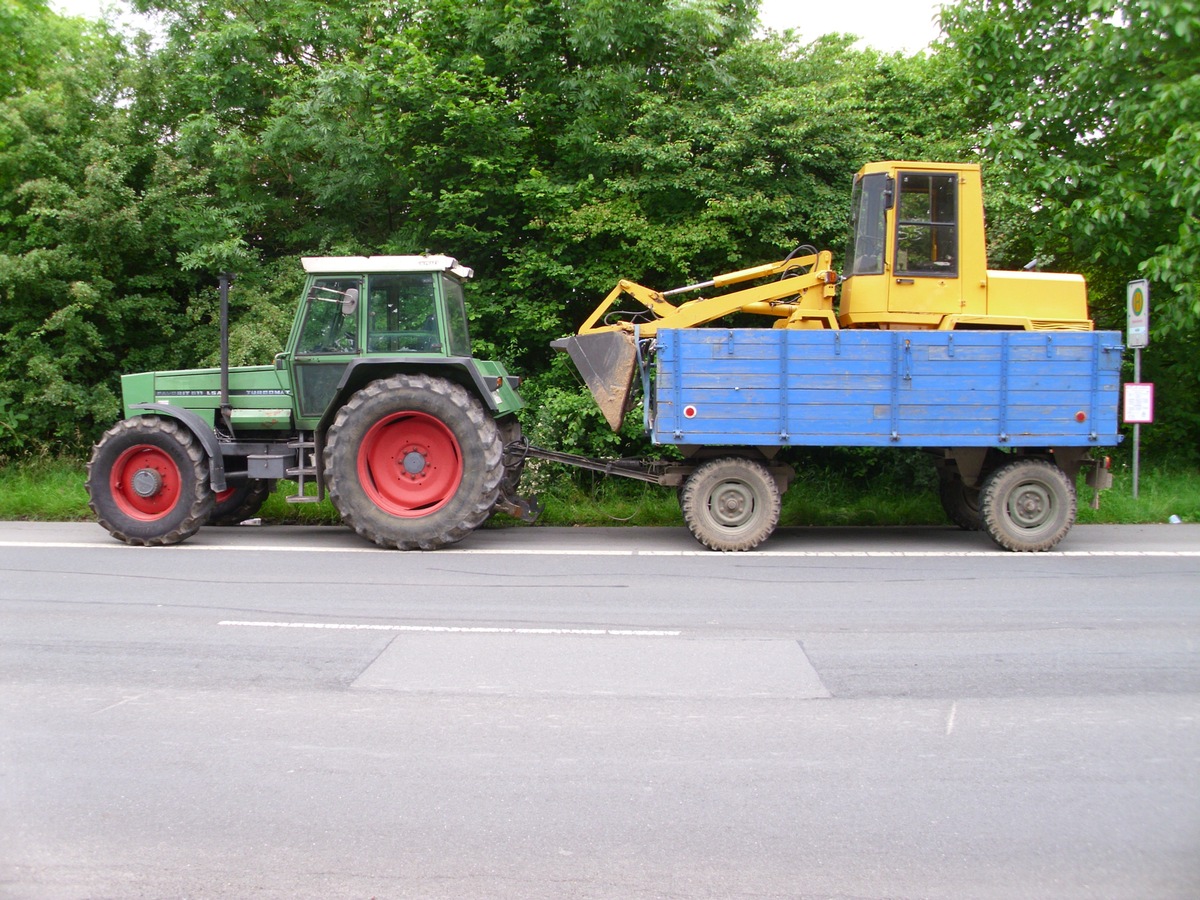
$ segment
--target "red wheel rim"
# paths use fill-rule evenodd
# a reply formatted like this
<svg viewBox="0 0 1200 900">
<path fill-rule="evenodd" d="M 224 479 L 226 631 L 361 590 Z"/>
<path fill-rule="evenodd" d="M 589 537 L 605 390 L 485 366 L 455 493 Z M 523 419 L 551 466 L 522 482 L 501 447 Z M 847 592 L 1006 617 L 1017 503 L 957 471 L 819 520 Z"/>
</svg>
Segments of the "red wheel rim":
<svg viewBox="0 0 1200 900">
<path fill-rule="evenodd" d="M 121 512 L 131 518 L 143 521 L 157 520 L 170 513 L 175 507 L 180 497 L 182 480 L 179 468 L 169 454 L 160 448 L 149 444 L 142 444 L 130 448 L 121 453 L 110 472 L 109 484 L 111 496 Z"/>
<path fill-rule="evenodd" d="M 367 433 L 358 453 L 358 477 L 368 497 L 381 509 L 395 516 L 407 518 L 425 516 L 438 510 L 454 496 L 462 480 L 463 464 L 461 449 L 452 432 L 437 418 L 420 412 L 399 412 L 386 417 L 375 423 Z"/>
</svg>

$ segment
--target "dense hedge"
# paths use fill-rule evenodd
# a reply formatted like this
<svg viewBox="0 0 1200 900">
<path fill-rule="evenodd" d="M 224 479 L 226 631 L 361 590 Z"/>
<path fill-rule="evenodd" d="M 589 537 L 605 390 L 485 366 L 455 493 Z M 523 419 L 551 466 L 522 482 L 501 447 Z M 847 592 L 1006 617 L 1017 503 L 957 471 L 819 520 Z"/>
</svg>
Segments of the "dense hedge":
<svg viewBox="0 0 1200 900">
<path fill-rule="evenodd" d="M 116 416 L 120 372 L 211 364 L 216 355 L 216 272 L 234 270 L 233 361 L 265 363 L 282 344 L 298 289 L 301 254 L 445 252 L 476 268 L 469 295 L 476 351 L 527 375 L 535 403 L 527 426 L 548 441 L 604 453 L 628 450 L 627 442 L 606 435 L 566 367 L 553 364 L 547 342 L 572 331 L 619 277 L 667 288 L 780 256 L 802 241 L 838 249 L 844 244 L 850 175 L 865 161 L 888 158 L 984 160 L 994 266 L 1021 265 L 1034 256 L 1089 275 L 1097 319 L 1119 326 L 1126 280 L 1142 266 L 1153 277 L 1161 330 L 1147 364 L 1179 392 L 1160 392 L 1161 434 L 1196 447 L 1195 255 L 1176 252 L 1195 240 L 1195 117 L 1170 104 L 1196 91 L 1197 50 L 1170 31 L 1141 28 L 1133 50 L 1121 50 L 1122 35 L 1157 9 L 1156 3 L 1053 2 L 1035 6 L 967 0 L 947 13 L 950 42 L 913 58 L 853 49 L 849 37 L 763 34 L 757 29 L 755 0 L 402 0 L 319 3 L 302 0 L 137 0 L 163 24 L 156 40 L 57 15 L 44 0 L 0 1 L 0 115 L 0 459 L 53 449 L 82 451 Z M 1116 124 L 1072 111 L 1096 100 L 1078 84 L 1092 56 L 1117 65 L 1123 52 L 1139 54 L 1142 67 L 1121 67 L 1124 92 L 1153 91 L 1153 109 Z M 1041 56 L 1054 51 L 1076 79 L 1035 122 L 1017 107 L 1046 86 Z M 1096 33 L 1086 45 L 1052 41 L 1065 24 Z"/>
</svg>

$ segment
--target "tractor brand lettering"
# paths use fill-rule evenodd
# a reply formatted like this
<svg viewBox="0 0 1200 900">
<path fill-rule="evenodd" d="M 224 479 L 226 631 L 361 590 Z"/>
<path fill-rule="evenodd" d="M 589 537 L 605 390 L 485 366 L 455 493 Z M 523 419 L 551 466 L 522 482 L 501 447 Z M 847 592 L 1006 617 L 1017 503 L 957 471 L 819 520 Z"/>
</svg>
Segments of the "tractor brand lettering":
<svg viewBox="0 0 1200 900">
<path fill-rule="evenodd" d="M 156 397 L 220 397 L 220 390 L 156 390 Z M 290 391 L 282 389 L 248 389 L 230 391 L 230 396 L 290 396 Z"/>
</svg>

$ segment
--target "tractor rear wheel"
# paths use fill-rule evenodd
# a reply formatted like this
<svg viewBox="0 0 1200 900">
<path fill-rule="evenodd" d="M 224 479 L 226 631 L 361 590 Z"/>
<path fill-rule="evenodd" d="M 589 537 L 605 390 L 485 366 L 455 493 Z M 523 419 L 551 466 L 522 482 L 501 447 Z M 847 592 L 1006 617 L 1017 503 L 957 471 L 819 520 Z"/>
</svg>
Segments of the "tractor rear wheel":
<svg viewBox="0 0 1200 900">
<path fill-rule="evenodd" d="M 214 504 L 213 493 L 209 485 L 207 458 L 201 445 L 186 427 L 171 419 L 149 416 L 140 416 L 121 421 L 105 433 L 95 447 L 87 468 L 87 486 L 90 506 L 102 527 L 118 539 L 133 545 L 153 546 L 179 543 L 197 532 L 211 516 Z"/>
<path fill-rule="evenodd" d="M 385 548 L 432 550 L 462 540 L 483 522 L 493 509 L 504 473 L 503 446 L 497 425 L 478 400 L 460 386 L 441 378 L 413 373 L 377 380 L 354 394 L 337 415 L 329 431 L 324 455 L 325 479 L 332 502 L 346 524 L 362 536 Z"/>
<path fill-rule="evenodd" d="M 769 537 L 778 523 L 781 499 L 778 485 L 766 467 L 753 460 L 729 456 L 701 464 L 683 485 L 680 502 L 685 522 L 698 541 L 711 549 L 723 551 L 741 551 L 753 549 Z"/>
<path fill-rule="evenodd" d="M 1039 459 L 1026 459 L 1010 463 L 988 477 L 981 492 L 980 507 L 985 530 L 998 545 L 1008 550 L 1030 552 L 1049 550 L 1059 543 L 1073 525 L 1078 510 L 1074 486 L 1063 471 L 1051 462 Z"/>
</svg>

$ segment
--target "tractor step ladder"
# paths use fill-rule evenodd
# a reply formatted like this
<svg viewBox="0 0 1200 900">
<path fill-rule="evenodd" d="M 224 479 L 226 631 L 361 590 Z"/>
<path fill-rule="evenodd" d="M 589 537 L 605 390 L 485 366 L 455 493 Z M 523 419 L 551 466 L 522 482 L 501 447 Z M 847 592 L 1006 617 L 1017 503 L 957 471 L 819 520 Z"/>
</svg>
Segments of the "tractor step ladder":
<svg viewBox="0 0 1200 900">
<path fill-rule="evenodd" d="M 316 482 L 317 472 L 315 461 L 315 436 L 301 432 L 297 438 L 288 442 L 289 449 L 295 450 L 300 465 L 286 469 L 287 476 L 297 481 L 297 494 L 285 498 L 288 503 L 317 503 L 324 499 L 319 481 L 317 494 L 308 495 L 306 489 L 309 483 Z"/>
</svg>

